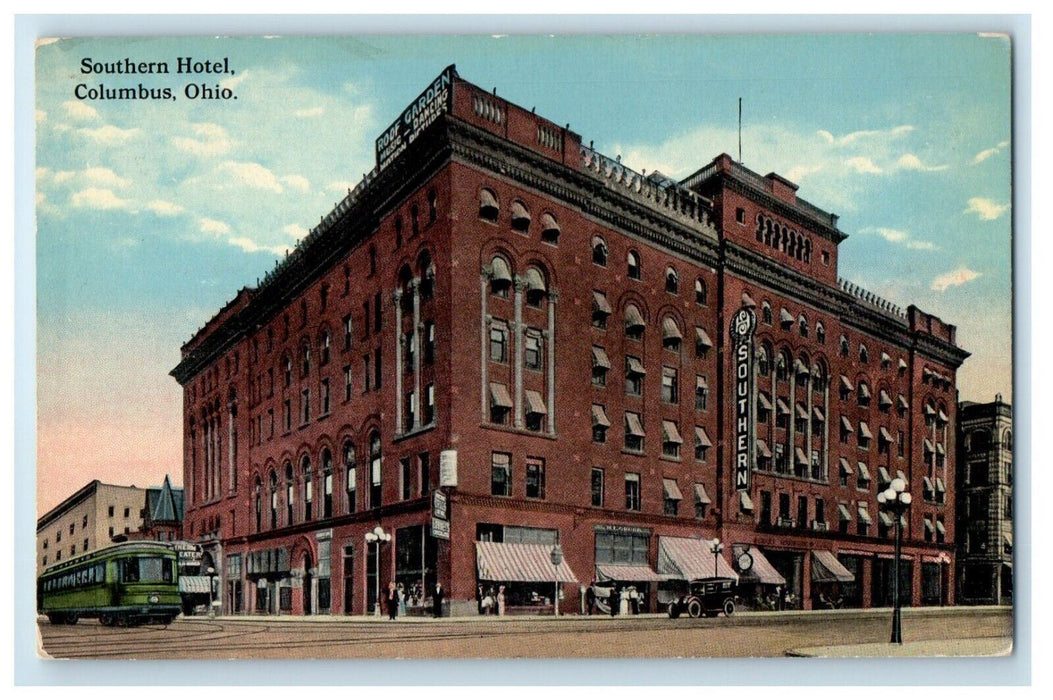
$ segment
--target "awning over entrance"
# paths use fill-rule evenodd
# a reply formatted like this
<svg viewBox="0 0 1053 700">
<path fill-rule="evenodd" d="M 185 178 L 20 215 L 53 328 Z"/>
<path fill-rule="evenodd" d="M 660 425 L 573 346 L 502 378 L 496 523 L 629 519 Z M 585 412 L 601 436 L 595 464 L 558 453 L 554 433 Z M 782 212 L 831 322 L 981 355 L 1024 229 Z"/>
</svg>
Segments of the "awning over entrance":
<svg viewBox="0 0 1053 700">
<path fill-rule="evenodd" d="M 178 580 L 179 593 L 202 594 L 206 595 L 211 594 L 210 577 L 206 576 L 180 576 Z"/>
<path fill-rule="evenodd" d="M 597 579 L 601 581 L 638 582 L 656 582 L 662 580 L 658 573 L 646 565 L 606 564 L 596 564 Z"/>
<path fill-rule="evenodd" d="M 832 552 L 825 550 L 812 550 L 812 581 L 816 583 L 845 582 L 852 582 L 856 579 L 848 569 L 844 567 Z"/>
<path fill-rule="evenodd" d="M 475 542 L 478 579 L 486 581 L 503 582 L 509 581 L 528 582 L 551 582 L 557 579 L 561 582 L 577 582 L 577 578 L 565 559 L 555 568 L 551 561 L 552 545 L 496 542 Z"/>
<path fill-rule="evenodd" d="M 737 580 L 738 576 L 722 554 L 716 560 L 716 573 L 714 573 L 714 556 L 705 542 L 701 539 L 673 537 L 659 537 L 658 572 L 662 577 L 689 580 L 715 576 L 729 577 Z"/>
<path fill-rule="evenodd" d="M 770 563 L 758 547 L 749 547 L 748 553 L 752 559 L 752 566 L 747 572 L 739 571 L 740 582 L 750 582 L 768 585 L 786 585 L 786 580 Z M 742 553 L 747 551 L 746 545 L 734 545 L 733 549 L 736 560 L 737 569 L 737 559 Z"/>
</svg>

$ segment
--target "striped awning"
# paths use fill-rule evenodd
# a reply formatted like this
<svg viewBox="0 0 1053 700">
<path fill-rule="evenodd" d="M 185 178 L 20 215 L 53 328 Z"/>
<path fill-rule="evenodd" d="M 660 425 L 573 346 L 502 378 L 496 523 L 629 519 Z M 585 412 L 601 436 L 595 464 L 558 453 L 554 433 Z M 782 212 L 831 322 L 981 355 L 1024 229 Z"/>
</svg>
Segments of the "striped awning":
<svg viewBox="0 0 1053 700">
<path fill-rule="evenodd" d="M 663 442 L 668 443 L 682 444 L 683 441 L 675 421 L 663 420 L 662 425 Z"/>
<path fill-rule="evenodd" d="M 550 213 L 546 212 L 541 216 L 541 227 L 543 233 L 550 233 L 554 232 L 558 234 L 561 230 L 554 217 Z"/>
<path fill-rule="evenodd" d="M 772 405 L 770 400 L 765 392 L 759 392 L 758 397 L 759 403 L 762 408 L 767 411 L 772 411 Z"/>
<path fill-rule="evenodd" d="M 813 418 L 817 421 L 824 422 L 825 421 L 825 417 L 821 409 L 817 406 L 812 409 Z"/>
<path fill-rule="evenodd" d="M 842 503 L 838 503 L 838 509 L 840 521 L 845 522 L 850 522 L 852 518 L 847 506 Z"/>
<path fill-rule="evenodd" d="M 858 506 L 857 511 L 859 519 L 868 525 L 872 524 L 872 520 L 864 503 L 860 503 Z"/>
<path fill-rule="evenodd" d="M 689 580 L 719 576 L 738 579 L 738 575 L 722 554 L 715 556 L 702 539 L 660 536 L 659 540 L 658 561 L 658 573 L 667 578 Z M 716 558 L 716 570 L 713 569 Z"/>
<path fill-rule="evenodd" d="M 625 413 L 625 427 L 629 435 L 636 437 L 644 437 L 645 435 L 638 413 Z"/>
<path fill-rule="evenodd" d="M 658 573 L 646 565 L 600 564 L 596 564 L 597 580 L 604 581 L 608 580 L 622 582 L 655 582 L 663 580 Z"/>
<path fill-rule="evenodd" d="M 638 358 L 631 356 L 627 357 L 627 370 L 630 374 L 640 376 L 646 375 L 646 370 L 641 362 Z"/>
<path fill-rule="evenodd" d="M 848 476 L 852 475 L 854 472 L 847 459 L 842 457 L 840 461 L 841 474 Z"/>
<path fill-rule="evenodd" d="M 845 416 L 841 416 L 841 422 L 842 428 L 847 432 L 853 432 L 853 426 L 850 420 Z"/>
<path fill-rule="evenodd" d="M 791 324 L 794 322 L 794 318 L 792 314 L 786 309 L 782 308 L 780 312 L 780 319 L 783 324 Z"/>
<path fill-rule="evenodd" d="M 491 401 L 493 406 L 509 409 L 513 407 L 513 403 L 506 386 L 495 382 L 491 382 L 490 387 Z"/>
<path fill-rule="evenodd" d="M 863 421 L 860 421 L 859 426 L 859 430 L 860 436 L 866 439 L 870 439 L 873 437 L 871 432 L 868 427 L 867 423 Z"/>
<path fill-rule="evenodd" d="M 886 407 L 891 406 L 893 402 L 890 395 L 882 388 L 879 392 L 879 406 Z"/>
<path fill-rule="evenodd" d="M 682 340 L 682 334 L 673 318 L 668 316 L 663 319 L 663 340 Z"/>
<path fill-rule="evenodd" d="M 609 358 L 604 348 L 597 346 L 592 346 L 593 366 L 594 368 L 611 369 L 611 364 Z"/>
<path fill-rule="evenodd" d="M 600 426 L 604 428 L 610 428 L 610 422 L 602 405 L 594 404 L 592 406 L 592 414 L 593 426 Z"/>
<path fill-rule="evenodd" d="M 700 327 L 695 327 L 696 335 L 696 344 L 701 347 L 707 349 L 713 346 L 713 342 L 712 341 L 704 329 Z"/>
<path fill-rule="evenodd" d="M 495 257 L 491 264 L 491 279 L 494 281 L 499 281 L 509 283 L 512 281 L 512 275 L 507 263 L 503 258 Z"/>
<path fill-rule="evenodd" d="M 757 446 L 758 454 L 765 458 L 771 458 L 772 454 L 766 443 L 763 439 L 758 438 L 756 442 Z"/>
<path fill-rule="evenodd" d="M 749 570 L 744 572 L 740 571 L 740 579 L 746 581 L 753 581 L 767 585 L 786 585 L 785 579 L 771 564 L 760 549 L 756 547 L 748 547 L 748 553 L 752 560 L 752 565 Z M 747 545 L 737 545 L 733 547 L 737 567 L 737 560 L 740 555 L 747 552 Z"/>
<path fill-rule="evenodd" d="M 695 436 L 696 444 L 705 447 L 712 447 L 712 444 L 704 428 L 700 426 L 695 426 Z"/>
<path fill-rule="evenodd" d="M 630 305 L 625 308 L 625 324 L 627 329 L 644 328 L 646 324 L 638 308 L 634 305 Z"/>
<path fill-rule="evenodd" d="M 604 293 L 598 291 L 594 291 L 594 302 L 593 307 L 594 313 L 605 315 L 609 315 L 612 313 L 612 309 Z"/>
<path fill-rule="evenodd" d="M 903 395 L 899 394 L 897 398 L 897 401 L 899 408 L 905 411 L 909 409 L 909 405 L 907 401 Z"/>
<path fill-rule="evenodd" d="M 531 390 L 526 390 L 525 392 L 527 407 L 526 413 L 531 414 L 546 415 L 547 411 L 545 403 L 541 396 L 538 392 Z"/>
<path fill-rule="evenodd" d="M 552 582 L 556 580 L 566 583 L 579 581 L 564 557 L 559 566 L 553 566 L 551 559 L 552 545 L 544 544 L 511 543 L 501 542 L 476 542 L 476 558 L 478 578 L 485 581 L 500 582 Z"/>
<path fill-rule="evenodd" d="M 812 581 L 820 583 L 835 582 L 855 582 L 855 577 L 837 558 L 832 552 L 825 550 L 812 550 Z"/>
<path fill-rule="evenodd" d="M 682 493 L 679 488 L 676 479 L 663 478 L 663 494 L 666 499 L 679 501 L 683 499 Z"/>
<path fill-rule="evenodd" d="M 524 220 L 529 222 L 531 218 L 529 213 L 523 204 L 517 200 L 511 204 L 511 217 L 513 221 L 518 220 Z"/>
<path fill-rule="evenodd" d="M 702 483 L 695 483 L 694 488 L 695 498 L 697 503 L 708 505 L 711 504 L 711 500 Z"/>
<path fill-rule="evenodd" d="M 179 593 L 202 594 L 210 595 L 211 591 L 210 576 L 192 576 L 179 576 L 178 581 Z"/>
</svg>

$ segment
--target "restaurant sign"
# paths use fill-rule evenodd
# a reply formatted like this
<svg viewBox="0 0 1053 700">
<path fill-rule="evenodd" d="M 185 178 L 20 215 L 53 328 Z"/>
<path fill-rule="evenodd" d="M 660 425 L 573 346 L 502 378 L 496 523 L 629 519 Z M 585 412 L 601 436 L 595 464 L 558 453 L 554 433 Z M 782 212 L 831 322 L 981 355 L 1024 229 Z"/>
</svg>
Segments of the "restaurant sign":
<svg viewBox="0 0 1053 700">
<path fill-rule="evenodd" d="M 733 317 L 730 328 L 730 334 L 733 345 L 734 389 L 734 423 L 735 427 L 734 454 L 734 477 L 736 490 L 745 491 L 750 490 L 754 448 L 753 431 L 754 424 L 752 402 L 753 390 L 753 336 L 756 326 L 756 315 L 752 308 L 742 307 Z"/>
<path fill-rule="evenodd" d="M 451 111 L 453 103 L 453 81 L 457 75 L 455 65 L 450 65 L 422 92 L 382 134 L 375 143 L 377 170 L 382 170 L 407 149 L 410 144 L 419 137 L 422 132 L 442 115 Z"/>
</svg>

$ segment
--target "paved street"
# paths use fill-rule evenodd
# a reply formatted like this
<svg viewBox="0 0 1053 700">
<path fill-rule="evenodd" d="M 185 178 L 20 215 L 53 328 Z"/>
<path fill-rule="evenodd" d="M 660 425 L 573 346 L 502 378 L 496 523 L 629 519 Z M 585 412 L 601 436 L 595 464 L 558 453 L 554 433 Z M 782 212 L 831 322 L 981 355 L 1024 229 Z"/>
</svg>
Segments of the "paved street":
<svg viewBox="0 0 1053 700">
<path fill-rule="evenodd" d="M 221 659 L 302 658 L 466 658 L 721 657 L 784 656 L 793 651 L 832 645 L 860 645 L 860 653 L 880 655 L 890 632 L 890 610 L 739 614 L 731 618 L 670 620 L 666 616 L 533 618 L 529 617 L 444 619 L 406 618 L 393 622 L 378 619 L 322 617 L 302 618 L 246 617 L 213 619 L 181 618 L 168 627 L 153 625 L 129 629 L 103 627 L 91 619 L 72 626 L 53 626 L 40 617 L 39 628 L 45 654 L 58 658 Z M 1012 628 L 1011 611 L 1004 608 L 948 608 L 904 611 L 903 636 L 922 655 L 987 654 L 1010 651 Z M 956 646 L 950 640 L 971 640 Z"/>
</svg>

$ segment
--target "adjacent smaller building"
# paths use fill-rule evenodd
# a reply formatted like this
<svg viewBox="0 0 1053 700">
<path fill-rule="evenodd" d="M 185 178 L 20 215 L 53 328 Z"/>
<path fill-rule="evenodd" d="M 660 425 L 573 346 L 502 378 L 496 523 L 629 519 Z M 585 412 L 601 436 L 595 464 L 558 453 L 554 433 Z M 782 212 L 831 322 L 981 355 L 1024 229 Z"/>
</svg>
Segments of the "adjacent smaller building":
<svg viewBox="0 0 1053 700">
<path fill-rule="evenodd" d="M 106 484 L 94 479 L 39 518 L 37 524 L 37 561 L 38 571 L 63 560 L 110 545 L 114 541 L 133 539 L 175 540 L 182 538 L 183 500 L 183 489 L 172 487 L 167 474 L 161 487 L 143 488 Z"/>
<path fill-rule="evenodd" d="M 959 602 L 963 604 L 1013 604 L 1013 438 L 1012 407 L 999 395 L 990 403 L 961 402 L 959 406 L 957 512 L 959 520 L 957 546 Z"/>
</svg>

